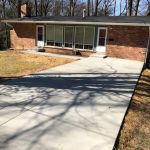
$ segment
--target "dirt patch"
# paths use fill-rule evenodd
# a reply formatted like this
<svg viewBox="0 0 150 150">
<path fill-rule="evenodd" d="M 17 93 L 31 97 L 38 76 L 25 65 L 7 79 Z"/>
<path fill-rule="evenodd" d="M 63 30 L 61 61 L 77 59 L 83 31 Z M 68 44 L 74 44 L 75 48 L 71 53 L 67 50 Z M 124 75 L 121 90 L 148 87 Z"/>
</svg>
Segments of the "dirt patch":
<svg viewBox="0 0 150 150">
<path fill-rule="evenodd" d="M 6 80 L 6 79 L 18 77 L 30 74 L 46 69 L 72 62 L 78 59 L 67 58 L 59 57 L 53 57 L 30 54 L 27 54 L 20 51 L 1 51 L 0 54 L 0 80 Z"/>
<path fill-rule="evenodd" d="M 125 118 L 125 121 L 123 125 L 119 139 L 119 142 L 117 148 L 119 150 L 150 150 L 150 70 L 146 69 L 147 70 L 144 70 L 141 76 L 137 86 L 129 108 L 129 110 Z"/>
</svg>

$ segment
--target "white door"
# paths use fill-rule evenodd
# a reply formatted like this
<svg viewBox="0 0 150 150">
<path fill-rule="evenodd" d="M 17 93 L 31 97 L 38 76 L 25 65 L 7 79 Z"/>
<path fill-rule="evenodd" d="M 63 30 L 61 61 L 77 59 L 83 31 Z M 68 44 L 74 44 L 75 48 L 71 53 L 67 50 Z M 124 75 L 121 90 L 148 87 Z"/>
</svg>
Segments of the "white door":
<svg viewBox="0 0 150 150">
<path fill-rule="evenodd" d="M 37 38 L 36 37 L 37 41 L 37 46 L 40 47 L 44 47 L 44 26 L 39 26 L 41 25 L 37 26 L 36 30 L 36 34 Z"/>
<path fill-rule="evenodd" d="M 107 29 L 105 28 L 98 28 L 98 33 L 97 40 L 97 44 L 96 51 L 99 52 L 105 52 L 106 50 L 106 41 L 107 33 Z"/>
</svg>

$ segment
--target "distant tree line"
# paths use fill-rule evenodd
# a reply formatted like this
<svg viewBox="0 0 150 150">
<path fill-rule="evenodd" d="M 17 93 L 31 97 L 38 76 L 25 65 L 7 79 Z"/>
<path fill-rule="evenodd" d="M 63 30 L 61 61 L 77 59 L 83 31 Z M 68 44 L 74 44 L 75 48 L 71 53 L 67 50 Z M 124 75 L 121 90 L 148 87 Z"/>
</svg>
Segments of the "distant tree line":
<svg viewBox="0 0 150 150">
<path fill-rule="evenodd" d="M 9 18 L 20 17 L 20 6 L 23 4 L 28 3 L 32 9 L 32 16 L 81 16 L 82 14 L 82 10 L 86 8 L 86 12 L 87 16 L 134 16 L 143 15 L 143 16 L 149 13 L 150 13 L 150 0 L 0 0 L 0 18 Z"/>
</svg>

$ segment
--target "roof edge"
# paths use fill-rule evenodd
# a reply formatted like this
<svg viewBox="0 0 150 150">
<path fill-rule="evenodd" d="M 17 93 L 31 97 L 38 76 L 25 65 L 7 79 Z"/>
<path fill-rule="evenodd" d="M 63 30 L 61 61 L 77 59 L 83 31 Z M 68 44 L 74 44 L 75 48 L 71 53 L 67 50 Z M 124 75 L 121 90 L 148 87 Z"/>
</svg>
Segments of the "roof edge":
<svg viewBox="0 0 150 150">
<path fill-rule="evenodd" d="M 150 26 L 150 23 L 144 23 L 146 22 L 138 23 L 118 23 L 106 22 L 108 23 L 104 22 L 85 22 L 69 21 L 41 21 L 25 20 L 20 20 L 22 21 L 18 20 L 1 20 L 1 22 L 8 23 L 29 23 L 40 24 L 44 23 L 45 24 L 68 24 L 72 25 L 70 24 L 77 25 L 118 25 L 127 26 L 125 25 L 130 26 Z"/>
</svg>

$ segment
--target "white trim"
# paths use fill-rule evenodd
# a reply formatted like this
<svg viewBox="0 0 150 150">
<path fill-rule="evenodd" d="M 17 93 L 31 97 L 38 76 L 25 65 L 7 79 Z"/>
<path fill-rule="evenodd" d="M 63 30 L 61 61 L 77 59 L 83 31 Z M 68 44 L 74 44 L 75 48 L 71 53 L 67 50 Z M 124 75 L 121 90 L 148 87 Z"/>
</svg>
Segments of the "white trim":
<svg viewBox="0 0 150 150">
<path fill-rule="evenodd" d="M 44 25 L 36 25 L 36 45 L 38 48 L 38 28 L 41 27 L 43 28 L 43 48 L 45 45 L 45 29 L 44 31 L 45 27 Z M 41 42 L 42 44 L 42 41 Z"/>
<path fill-rule="evenodd" d="M 115 25 L 130 26 L 150 26 L 150 23 L 145 23 L 144 21 L 140 23 L 118 23 L 106 22 L 108 23 L 104 22 L 83 22 L 67 21 L 41 21 L 25 20 L 3 20 L 0 22 L 15 23 L 40 23 L 55 24 L 68 24 L 72 25 L 70 24 L 75 25 Z"/>
<path fill-rule="evenodd" d="M 105 52 L 106 51 L 106 47 L 107 35 L 107 29 L 108 31 L 107 27 L 98 27 L 97 41 L 96 50 L 98 52 Z M 99 34 L 101 29 L 105 29 L 106 30 L 105 41 L 105 45 L 103 46 L 99 46 Z M 101 47 L 102 50 L 100 50 Z"/>
</svg>

